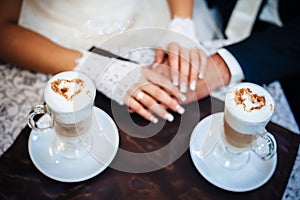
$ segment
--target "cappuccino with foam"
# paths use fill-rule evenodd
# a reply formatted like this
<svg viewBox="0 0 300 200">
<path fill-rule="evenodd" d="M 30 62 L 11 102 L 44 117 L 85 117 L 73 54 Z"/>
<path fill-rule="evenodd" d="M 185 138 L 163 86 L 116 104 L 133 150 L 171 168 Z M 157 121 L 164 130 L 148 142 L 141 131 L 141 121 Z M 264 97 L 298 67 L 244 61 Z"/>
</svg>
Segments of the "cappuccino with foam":
<svg viewBox="0 0 300 200">
<path fill-rule="evenodd" d="M 228 90 L 225 100 L 224 121 L 224 139 L 226 143 L 230 146 L 234 148 L 243 149 L 249 149 L 251 146 L 256 134 L 263 133 L 266 125 L 271 118 L 275 110 L 274 100 L 266 90 L 260 86 L 252 83 L 242 83 Z"/>
<path fill-rule="evenodd" d="M 34 107 L 29 116 L 28 123 L 31 128 L 38 130 L 45 130 L 49 129 L 54 131 L 57 136 L 52 145 L 54 151 L 62 155 L 67 158 L 81 158 L 91 147 L 91 138 L 90 134 L 93 121 L 92 111 L 94 104 L 94 100 L 96 93 L 96 89 L 92 81 L 86 76 L 77 72 L 69 71 L 60 73 L 54 76 L 48 81 L 44 91 L 44 97 L 45 105 L 38 105 Z M 37 123 L 34 119 L 37 114 L 49 115 L 51 123 L 47 126 L 40 127 L 38 121 Z M 44 122 L 40 124 L 46 124 Z"/>
<path fill-rule="evenodd" d="M 226 95 L 223 122 L 223 129 L 221 129 L 221 138 L 217 143 L 215 149 L 214 147 L 213 155 L 224 168 L 234 170 L 238 170 L 246 166 L 250 159 L 250 150 L 261 159 L 265 161 L 271 159 L 276 153 L 276 139 L 264 128 L 270 120 L 275 110 L 274 100 L 266 90 L 260 86 L 252 83 L 240 83 L 229 90 Z"/>
</svg>

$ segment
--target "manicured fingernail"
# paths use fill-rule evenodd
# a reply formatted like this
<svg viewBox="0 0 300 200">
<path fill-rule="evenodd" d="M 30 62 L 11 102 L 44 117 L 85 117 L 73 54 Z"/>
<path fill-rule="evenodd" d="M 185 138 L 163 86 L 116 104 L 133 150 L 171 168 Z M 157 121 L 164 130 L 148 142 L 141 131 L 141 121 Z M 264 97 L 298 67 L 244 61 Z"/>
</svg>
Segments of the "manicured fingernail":
<svg viewBox="0 0 300 200">
<path fill-rule="evenodd" d="M 158 119 L 154 117 L 152 117 L 150 118 L 151 122 L 154 122 L 152 123 L 157 124 L 158 123 Z"/>
<path fill-rule="evenodd" d="M 183 102 L 187 100 L 187 97 L 185 95 L 181 94 L 179 96 L 181 102 Z"/>
<path fill-rule="evenodd" d="M 181 83 L 180 86 L 180 90 L 182 93 L 186 93 L 187 91 L 187 83 Z"/>
<path fill-rule="evenodd" d="M 169 113 L 167 113 L 164 117 L 167 121 L 172 122 L 174 119 L 173 115 L 172 115 Z"/>
<path fill-rule="evenodd" d="M 176 109 L 179 114 L 183 114 L 185 111 L 185 109 L 179 105 L 178 106 L 177 104 Z"/>
<path fill-rule="evenodd" d="M 203 73 L 199 73 L 199 74 L 198 78 L 201 79 L 205 78 L 204 77 Z"/>
<path fill-rule="evenodd" d="M 159 64 L 158 63 L 154 63 L 152 66 L 153 69 L 157 68 Z"/>
<path fill-rule="evenodd" d="M 194 91 L 196 88 L 196 81 L 193 80 L 190 84 L 190 90 Z"/>
<path fill-rule="evenodd" d="M 174 75 L 172 79 L 174 81 L 172 82 L 174 86 L 178 86 L 179 84 L 178 80 L 178 76 Z"/>
</svg>

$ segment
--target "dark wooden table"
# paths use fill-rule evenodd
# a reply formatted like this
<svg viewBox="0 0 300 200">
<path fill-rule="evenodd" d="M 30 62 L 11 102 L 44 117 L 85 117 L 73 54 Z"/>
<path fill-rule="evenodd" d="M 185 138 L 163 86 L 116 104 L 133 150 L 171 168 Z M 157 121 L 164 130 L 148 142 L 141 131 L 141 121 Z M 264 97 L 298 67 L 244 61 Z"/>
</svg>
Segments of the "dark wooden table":
<svg viewBox="0 0 300 200">
<path fill-rule="evenodd" d="M 147 126 L 147 131 L 155 130 L 155 126 L 163 126 L 158 133 L 151 137 L 145 138 L 133 137 L 129 132 L 139 134 L 135 128 L 128 125 L 127 119 L 121 120 L 123 114 L 127 113 L 126 107 L 119 106 L 111 102 L 105 97 L 98 93 L 95 101 L 95 105 L 107 112 L 115 120 L 119 130 L 120 142 L 120 148 L 133 152 L 147 152 L 156 150 L 166 145 L 179 133 L 181 139 L 177 142 L 178 148 L 185 151 L 179 152 L 179 158 L 167 166 L 157 170 L 144 173 L 131 173 L 122 171 L 109 167 L 97 176 L 85 181 L 74 183 L 64 183 L 53 180 L 43 175 L 34 165 L 29 157 L 28 148 L 28 139 L 31 130 L 26 126 L 13 145 L 0 159 L 0 199 L 104 199 L 281 199 L 290 175 L 298 149 L 300 141 L 300 136 L 272 123 L 268 124 L 267 129 L 272 132 L 278 143 L 278 161 L 275 173 L 268 182 L 261 187 L 252 191 L 237 193 L 232 192 L 221 189 L 213 185 L 204 179 L 194 166 L 190 156 L 188 145 L 191 133 L 196 124 L 203 118 L 213 113 L 218 112 L 223 110 L 223 103 L 215 99 L 207 98 L 200 101 L 185 106 L 187 112 L 182 116 L 176 115 L 174 123 L 161 122 L 154 126 L 148 126 L 148 123 L 135 114 L 130 115 L 139 127 Z M 173 146 L 170 151 L 176 152 L 177 146 Z M 118 113 L 116 118 L 112 113 Z M 119 158 L 117 152 L 116 160 Z"/>
</svg>

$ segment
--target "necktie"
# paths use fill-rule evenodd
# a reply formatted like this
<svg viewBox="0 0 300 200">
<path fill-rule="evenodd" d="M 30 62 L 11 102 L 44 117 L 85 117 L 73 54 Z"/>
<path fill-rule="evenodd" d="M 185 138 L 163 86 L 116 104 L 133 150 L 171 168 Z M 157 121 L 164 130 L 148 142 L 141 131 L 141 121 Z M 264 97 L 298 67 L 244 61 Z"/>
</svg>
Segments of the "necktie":
<svg viewBox="0 0 300 200">
<path fill-rule="evenodd" d="M 229 20 L 228 24 L 225 30 L 225 34 L 229 40 L 235 40 L 235 41 L 244 39 L 250 35 L 252 28 L 254 23 L 261 4 L 263 0 L 238 0 L 230 17 Z"/>
</svg>

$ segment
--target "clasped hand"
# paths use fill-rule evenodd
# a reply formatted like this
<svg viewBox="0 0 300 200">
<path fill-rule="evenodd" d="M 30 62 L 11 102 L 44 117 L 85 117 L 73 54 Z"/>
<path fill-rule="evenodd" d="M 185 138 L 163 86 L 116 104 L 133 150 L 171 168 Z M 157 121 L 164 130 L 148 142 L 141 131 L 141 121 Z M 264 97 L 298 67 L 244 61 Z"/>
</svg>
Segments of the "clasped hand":
<svg viewBox="0 0 300 200">
<path fill-rule="evenodd" d="M 153 114 L 159 115 L 158 116 L 171 122 L 174 118 L 168 111 L 168 109 L 183 114 L 184 109 L 180 104 L 188 103 L 197 99 L 200 95 L 197 95 L 198 91 L 195 91 L 200 80 L 205 81 L 203 80 L 207 64 L 208 58 L 202 50 L 195 48 L 189 49 L 182 47 L 176 43 L 171 43 L 166 51 L 160 48 L 156 50 L 155 62 L 151 68 L 142 68 L 142 75 L 140 81 L 126 94 L 128 94 L 125 99 L 125 103 L 129 106 L 131 110 L 139 114 L 146 119 L 155 123 L 159 120 Z M 208 95 L 208 90 L 202 95 Z"/>
</svg>

